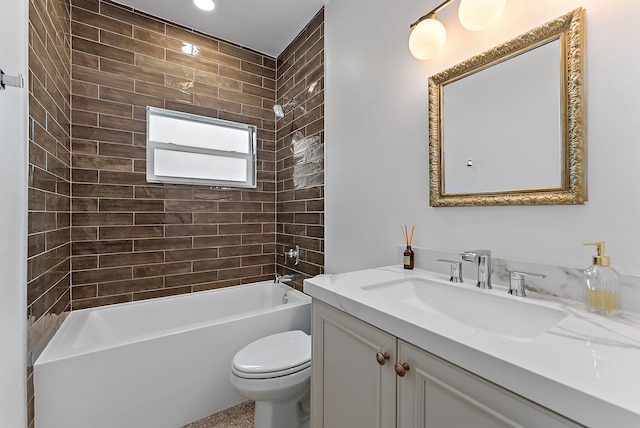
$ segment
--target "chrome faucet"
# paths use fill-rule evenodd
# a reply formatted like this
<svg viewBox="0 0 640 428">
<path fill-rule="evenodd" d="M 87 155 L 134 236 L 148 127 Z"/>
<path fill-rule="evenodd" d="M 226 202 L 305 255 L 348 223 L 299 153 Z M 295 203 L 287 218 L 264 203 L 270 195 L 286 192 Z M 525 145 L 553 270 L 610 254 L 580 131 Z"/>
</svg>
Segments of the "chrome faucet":
<svg viewBox="0 0 640 428">
<path fill-rule="evenodd" d="M 283 283 L 292 281 L 294 278 L 294 274 L 279 275 L 278 273 L 275 274 L 274 283 Z"/>
<path fill-rule="evenodd" d="M 547 276 L 543 274 L 532 273 L 519 271 L 509 271 L 510 275 L 510 286 L 508 292 L 508 294 L 521 297 L 526 297 L 524 278 L 526 276 L 537 278 L 544 278 Z"/>
<path fill-rule="evenodd" d="M 463 283 L 464 281 L 462 275 L 462 262 L 453 260 L 443 259 L 437 259 L 437 261 L 442 262 L 446 262 L 450 264 L 450 277 L 449 281 L 456 283 Z"/>
<path fill-rule="evenodd" d="M 478 280 L 476 287 L 483 289 L 492 289 L 491 282 L 491 251 L 482 249 L 467 251 L 461 254 L 463 261 L 474 262 L 478 263 Z"/>
</svg>

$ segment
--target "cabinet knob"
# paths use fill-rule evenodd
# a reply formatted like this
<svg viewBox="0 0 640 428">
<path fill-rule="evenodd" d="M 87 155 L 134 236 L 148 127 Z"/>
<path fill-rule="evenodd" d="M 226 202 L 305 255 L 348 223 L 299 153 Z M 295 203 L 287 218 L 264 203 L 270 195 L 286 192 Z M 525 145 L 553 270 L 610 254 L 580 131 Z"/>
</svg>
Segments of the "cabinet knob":
<svg viewBox="0 0 640 428">
<path fill-rule="evenodd" d="M 383 365 L 387 362 L 386 361 L 390 359 L 390 357 L 389 353 L 385 353 L 379 352 L 376 355 L 376 360 L 378 363 L 378 364 L 382 366 Z"/>
<path fill-rule="evenodd" d="M 395 369 L 396 374 L 401 377 L 404 377 L 406 373 L 409 369 L 409 367 L 408 363 L 404 362 L 406 363 L 396 363 L 394 367 Z"/>
</svg>

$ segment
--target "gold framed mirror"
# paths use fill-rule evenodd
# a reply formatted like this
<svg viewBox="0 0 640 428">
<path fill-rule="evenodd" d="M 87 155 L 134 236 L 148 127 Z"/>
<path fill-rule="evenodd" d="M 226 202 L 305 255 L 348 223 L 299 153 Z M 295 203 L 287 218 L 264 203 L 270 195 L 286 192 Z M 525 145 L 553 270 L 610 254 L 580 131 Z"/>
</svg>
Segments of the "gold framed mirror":
<svg viewBox="0 0 640 428">
<path fill-rule="evenodd" d="M 584 73 L 584 9 L 578 8 L 516 38 L 458 64 L 429 78 L 429 127 L 430 205 L 435 207 L 454 206 L 582 204 L 587 201 L 586 170 Z"/>
</svg>

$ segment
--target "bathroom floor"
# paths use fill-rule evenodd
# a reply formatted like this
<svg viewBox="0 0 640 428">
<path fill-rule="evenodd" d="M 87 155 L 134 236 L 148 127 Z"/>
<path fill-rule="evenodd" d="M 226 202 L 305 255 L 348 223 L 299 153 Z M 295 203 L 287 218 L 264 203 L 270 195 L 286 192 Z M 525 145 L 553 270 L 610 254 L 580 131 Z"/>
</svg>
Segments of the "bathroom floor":
<svg viewBox="0 0 640 428">
<path fill-rule="evenodd" d="M 248 401 L 226 410 L 207 417 L 184 426 L 183 428 L 253 428 L 254 424 L 254 401 Z"/>
</svg>

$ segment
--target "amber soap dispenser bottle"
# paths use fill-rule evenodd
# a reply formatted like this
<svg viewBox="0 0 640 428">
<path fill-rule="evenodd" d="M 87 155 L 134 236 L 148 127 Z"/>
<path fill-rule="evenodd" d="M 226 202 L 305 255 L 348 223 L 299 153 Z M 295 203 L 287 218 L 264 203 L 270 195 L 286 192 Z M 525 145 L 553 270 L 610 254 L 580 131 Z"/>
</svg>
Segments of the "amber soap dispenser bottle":
<svg viewBox="0 0 640 428">
<path fill-rule="evenodd" d="M 406 225 L 401 228 L 403 233 L 404 239 L 405 237 L 406 248 L 403 254 L 403 265 L 404 269 L 414 269 L 414 253 L 411 247 L 413 237 L 415 228 L 415 225 L 412 227 L 410 235 Z"/>
<path fill-rule="evenodd" d="M 598 241 L 591 243 L 586 243 L 583 245 L 592 245 L 597 247 L 597 256 L 593 256 L 593 264 L 585 270 L 586 283 L 585 298 L 585 305 L 590 311 L 602 314 L 611 315 L 617 314 L 620 309 L 620 295 L 618 273 L 614 268 L 610 266 L 610 258 L 604 255 L 605 249 L 605 241 Z"/>
</svg>

